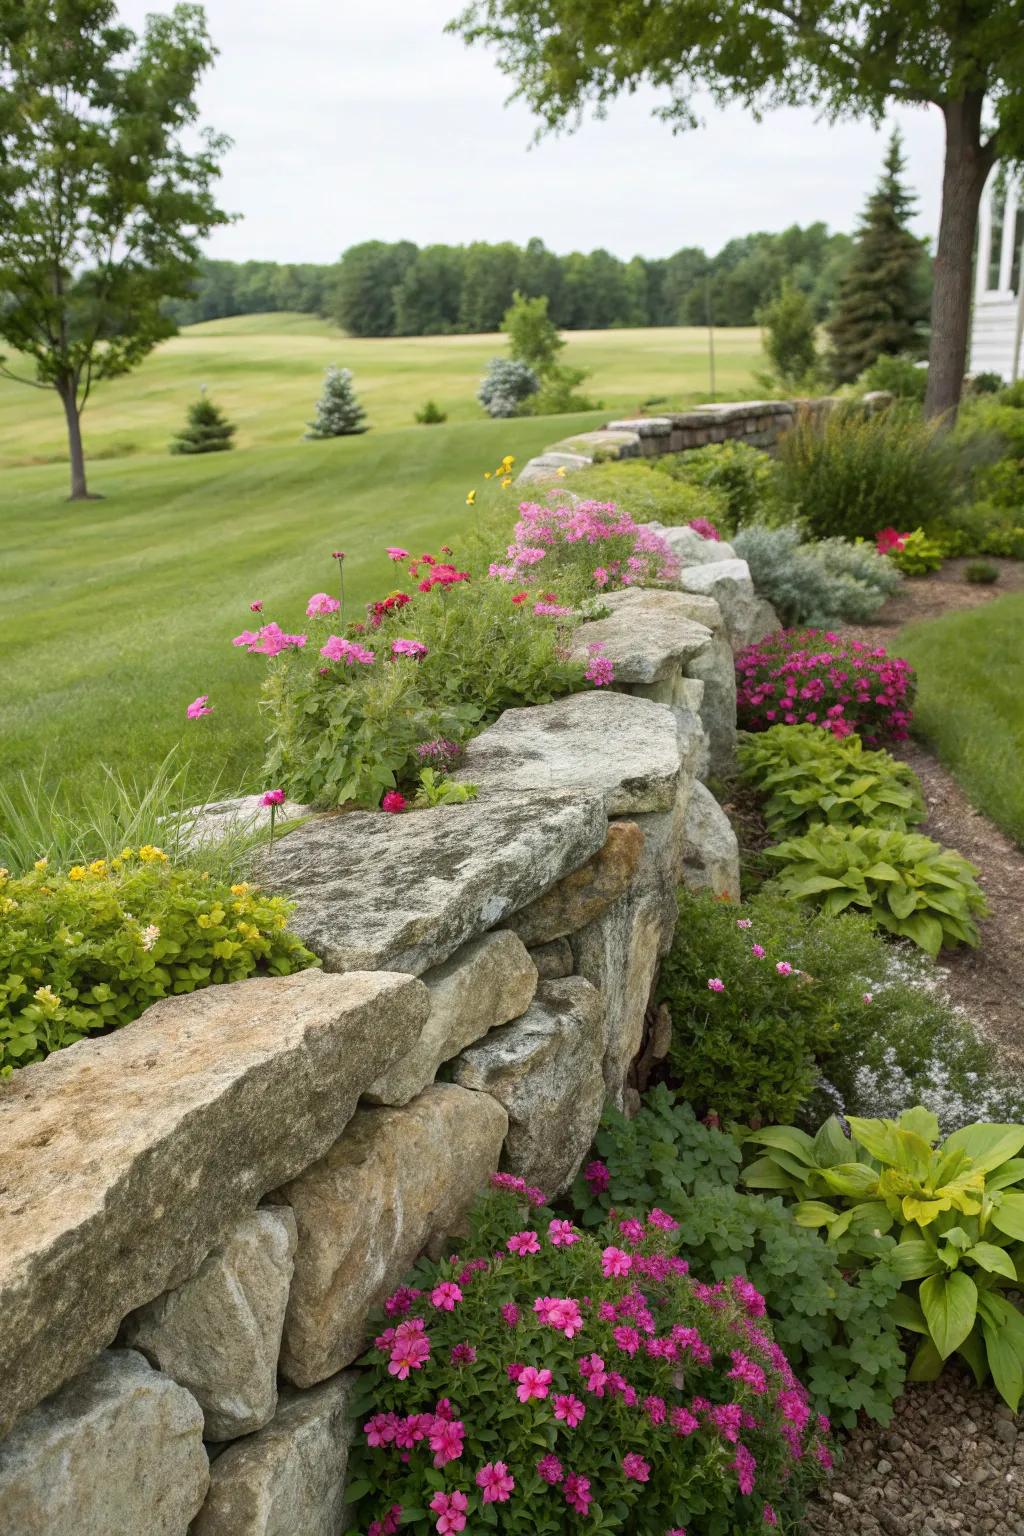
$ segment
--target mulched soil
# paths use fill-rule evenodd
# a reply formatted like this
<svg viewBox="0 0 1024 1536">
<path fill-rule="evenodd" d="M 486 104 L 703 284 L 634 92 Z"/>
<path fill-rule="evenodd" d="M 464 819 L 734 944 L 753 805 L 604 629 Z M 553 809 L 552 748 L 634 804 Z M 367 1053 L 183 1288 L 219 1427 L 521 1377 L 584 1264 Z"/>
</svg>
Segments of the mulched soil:
<svg viewBox="0 0 1024 1536">
<path fill-rule="evenodd" d="M 896 1405 L 890 1427 L 865 1423 L 846 1438 L 843 1461 L 808 1512 L 806 1531 L 821 1536 L 1024 1536 L 1024 1424 L 999 1400 L 990 1386 L 980 1391 L 952 1366 L 936 1384 L 910 1387 Z M 981 926 L 981 949 L 950 951 L 942 957 L 947 990 L 993 1041 L 1007 1065 L 1024 1071 L 1024 852 L 971 805 L 951 774 L 921 744 L 910 742 L 896 751 L 920 777 L 929 813 L 923 831 L 959 851 L 980 869 L 979 881 L 988 896 L 992 914 Z M 1010 591 L 1024 590 L 1024 561 L 994 560 L 1001 572 L 999 582 L 990 586 L 971 585 L 962 578 L 966 560 L 954 560 L 929 577 L 909 580 L 868 626 L 846 626 L 844 634 L 898 652 L 894 636 L 906 624 L 981 605 Z"/>
</svg>

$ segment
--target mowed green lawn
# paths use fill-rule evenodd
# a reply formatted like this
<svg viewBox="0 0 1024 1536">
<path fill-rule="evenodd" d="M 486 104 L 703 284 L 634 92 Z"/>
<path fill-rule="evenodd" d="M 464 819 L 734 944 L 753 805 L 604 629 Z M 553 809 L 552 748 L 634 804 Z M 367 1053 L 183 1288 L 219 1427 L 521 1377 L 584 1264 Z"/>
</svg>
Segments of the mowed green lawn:
<svg viewBox="0 0 1024 1536">
<path fill-rule="evenodd" d="M 99 388 L 84 417 L 91 486 L 104 500 L 68 505 L 61 416 L 55 397 L 0 381 L 0 634 L 5 683 L 0 699 L 0 772 L 43 769 L 48 784 L 62 783 L 72 799 L 87 792 L 106 763 L 143 781 L 173 746 L 192 760 L 197 793 L 257 786 L 264 730 L 256 708 L 263 662 L 231 647 L 230 638 L 253 621 L 247 605 L 258 598 L 284 628 L 299 628 L 309 594 L 334 588 L 338 573 L 330 551 L 346 550 L 346 585 L 353 608 L 394 588 L 395 574 L 383 551 L 392 542 L 420 551 L 457 541 L 479 514 L 465 506 L 467 489 L 493 495 L 482 474 L 508 452 L 522 461 L 565 434 L 593 426 L 660 393 L 691 400 L 701 383 L 700 332 L 618 331 L 573 336 L 567 356 L 594 369 L 593 389 L 607 402 L 601 413 L 492 423 L 472 398 L 483 365 L 503 344 L 498 336 L 350 342 L 308 316 L 256 316 L 193 328 L 164 345 L 132 376 Z M 362 436 L 319 443 L 301 441 L 327 363 L 352 365 L 374 429 Z M 169 456 L 165 445 L 202 382 L 240 425 L 237 449 L 193 459 Z M 750 391 L 758 344 L 756 333 L 719 333 L 719 375 L 739 396 Z M 409 424 L 428 394 L 450 413 L 448 424 L 426 428 Z M 214 715 L 186 722 L 185 707 L 199 693 L 209 693 Z"/>
<path fill-rule="evenodd" d="M 911 626 L 901 633 L 896 651 L 909 659 L 918 671 L 919 690 L 915 708 L 915 733 L 922 735 L 957 777 L 971 801 L 1020 844 L 1024 841 L 1024 594 L 1016 594 L 932 621 Z"/>
<path fill-rule="evenodd" d="M 86 410 L 86 453 L 104 458 L 166 451 L 169 439 L 183 422 L 187 407 L 204 385 L 238 427 L 237 447 L 298 444 L 312 415 L 326 366 L 335 363 L 351 368 L 372 429 L 379 431 L 413 424 L 414 412 L 432 397 L 453 423 L 479 421 L 482 413 L 474 395 L 488 359 L 507 350 L 506 338 L 498 335 L 409 338 L 352 339 L 312 316 L 286 314 L 246 316 L 190 327 L 158 348 L 135 374 L 98 386 Z M 643 402 L 660 396 L 676 407 L 706 396 L 708 389 L 707 331 L 689 328 L 571 332 L 563 357 L 567 363 L 592 371 L 583 388 L 610 413 L 635 412 Z M 0 467 L 58 461 L 66 456 L 62 414 L 54 396 L 0 378 Z M 757 329 L 716 331 L 716 392 L 719 399 L 750 395 L 753 370 L 764 365 Z M 105 472 L 93 469 L 97 489 L 104 489 Z"/>
</svg>

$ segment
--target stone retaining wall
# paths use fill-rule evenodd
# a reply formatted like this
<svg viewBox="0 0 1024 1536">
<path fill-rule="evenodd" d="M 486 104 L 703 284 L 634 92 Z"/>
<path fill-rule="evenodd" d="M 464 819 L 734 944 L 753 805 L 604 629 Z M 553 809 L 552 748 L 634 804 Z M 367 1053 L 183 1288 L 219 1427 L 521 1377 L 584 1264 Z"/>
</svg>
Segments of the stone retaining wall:
<svg viewBox="0 0 1024 1536">
<path fill-rule="evenodd" d="M 0 1086 L 0 1536 L 337 1536 L 343 1525 L 348 1400 L 369 1312 L 416 1259 L 456 1230 L 486 1177 L 500 1166 L 557 1195 L 573 1180 L 606 1104 L 633 1106 L 635 1062 L 645 1047 L 650 990 L 676 927 L 675 891 L 680 880 L 738 894 L 736 838 L 701 778 L 730 759 L 736 726 L 732 649 L 752 622 L 750 576 L 729 560 L 685 568 L 675 590 L 629 590 L 607 598 L 608 616 L 575 632 L 581 655 L 597 639 L 615 665 L 617 686 L 506 714 L 467 747 L 462 774 L 479 788 L 477 800 L 397 817 L 362 813 L 318 816 L 276 842 L 260 877 L 297 902 L 293 926 L 323 959 L 324 970 L 224 986 L 161 1001 L 125 1030 L 65 1049 Z"/>
</svg>

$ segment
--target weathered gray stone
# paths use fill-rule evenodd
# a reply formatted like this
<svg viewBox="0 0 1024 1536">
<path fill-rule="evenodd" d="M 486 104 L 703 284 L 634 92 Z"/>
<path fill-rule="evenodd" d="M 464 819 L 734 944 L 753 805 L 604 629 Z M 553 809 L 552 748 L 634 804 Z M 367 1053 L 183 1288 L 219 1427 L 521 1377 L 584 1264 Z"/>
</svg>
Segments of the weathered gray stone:
<svg viewBox="0 0 1024 1536">
<path fill-rule="evenodd" d="M 600 643 L 604 655 L 614 663 L 616 685 L 653 684 L 673 676 L 687 663 L 704 652 L 711 644 L 711 631 L 702 625 L 656 610 L 635 608 L 612 614 L 610 617 L 580 624 L 574 633 L 571 645 L 572 655 L 580 661 L 587 661 L 590 646 Z"/>
<path fill-rule="evenodd" d="M 682 571 L 677 579 L 680 588 L 691 593 L 712 597 L 719 604 L 730 643 L 735 647 L 741 645 L 753 619 L 755 595 L 747 561 L 733 558 L 687 568 Z"/>
<path fill-rule="evenodd" d="M 269 829 L 271 817 L 270 808 L 262 805 L 262 795 L 253 794 L 197 806 L 185 811 L 181 819 L 182 840 L 185 846 L 196 847 L 216 843 L 231 835 L 250 834 Z M 283 822 L 312 815 L 312 806 L 287 800 L 275 809 L 275 822 L 279 827 Z"/>
<path fill-rule="evenodd" d="M 552 446 L 547 452 L 557 451 L 578 452 L 590 457 L 596 462 L 635 456 L 639 450 L 639 435 L 632 431 L 598 430 L 579 433 Z"/>
<path fill-rule="evenodd" d="M 120 1341 L 143 1352 L 153 1365 L 193 1394 L 204 1413 L 204 1439 L 214 1442 L 233 1439 L 259 1429 L 273 1417 L 277 1399 L 277 1364 L 297 1237 L 294 1215 L 288 1207 L 258 1209 L 241 1218 L 207 1257 L 193 1278 L 130 1315 L 122 1328 Z"/>
<path fill-rule="evenodd" d="M 736 835 L 724 811 L 704 785 L 696 783 L 689 802 L 685 825 L 684 882 L 692 890 L 709 890 L 719 897 L 738 901 L 740 893 L 739 849 Z"/>
<path fill-rule="evenodd" d="M 583 978 L 575 976 L 540 984 L 534 1003 L 521 1019 L 495 1032 L 460 1056 L 453 1069 L 455 1082 L 497 1099 L 508 1113 L 508 1130 L 501 1165 L 553 1197 L 569 1186 L 596 1133 L 604 1102 L 602 1058 L 604 1040 L 603 1005 L 599 992 Z"/>
<path fill-rule="evenodd" d="M 290 924 L 323 959 L 328 970 L 394 968 L 418 974 L 448 958 L 468 939 L 497 925 L 563 875 L 586 861 L 604 842 L 608 828 L 600 785 L 589 793 L 580 781 L 584 770 L 579 763 L 569 784 L 530 784 L 528 793 L 505 793 L 454 806 L 444 806 L 400 816 L 360 813 L 323 818 L 282 838 L 265 864 L 265 882 L 298 902 Z M 489 733 L 471 743 L 471 752 Z"/>
<path fill-rule="evenodd" d="M 81 1042 L 21 1071 L 0 1091 L 0 1144 L 3 1148 L 0 1215 L 0 1433 L 28 1408 L 75 1373 L 114 1337 L 124 1316 L 192 1275 L 229 1224 L 282 1181 L 292 1177 L 337 1140 L 365 1087 L 416 1041 L 430 1002 L 425 988 L 411 977 L 388 974 L 329 976 L 314 970 L 285 978 L 249 980 L 160 1001 L 131 1026 L 101 1039 Z"/>
<path fill-rule="evenodd" d="M 683 568 L 715 563 L 736 558 L 735 549 L 726 542 L 705 538 L 689 526 L 670 526 L 658 530 L 660 536 L 669 546 L 673 553 L 680 561 Z"/>
<path fill-rule="evenodd" d="M 669 708 L 605 689 L 576 694 L 550 704 L 506 711 L 491 727 L 469 743 L 457 778 L 477 784 L 484 804 L 496 797 L 504 804 L 510 794 L 562 790 L 601 795 L 608 815 L 660 810 L 672 805 L 682 766 L 677 724 Z M 520 907 L 537 892 L 516 903 Z"/>
<path fill-rule="evenodd" d="M 661 894 L 626 894 L 617 903 L 593 923 L 570 938 L 577 973 L 600 991 L 606 1005 L 602 1065 L 606 1101 L 621 1109 L 624 1105 L 629 1067 L 642 1045 L 645 1012 L 659 957 L 665 943 L 665 907 Z"/>
<path fill-rule="evenodd" d="M 571 946 L 566 938 L 560 938 L 530 949 L 530 955 L 537 968 L 539 979 L 544 980 L 555 980 L 571 975 L 573 971 L 573 958 Z"/>
<path fill-rule="evenodd" d="M 430 994 L 430 1012 L 416 1045 L 369 1088 L 364 1096 L 369 1103 L 405 1105 L 433 1080 L 440 1066 L 492 1029 L 524 1014 L 532 1001 L 537 985 L 537 970 L 517 932 L 502 928 L 467 943 L 443 964 L 425 973 L 422 979 Z M 518 914 L 509 921 L 517 923 Z"/>
<path fill-rule="evenodd" d="M 351 1428 L 349 1402 L 359 1377 L 349 1371 L 303 1393 L 284 1386 L 275 1418 L 262 1431 L 229 1447 L 212 1465 L 209 1494 L 189 1536 L 339 1536 L 345 1526 L 345 1483 Z"/>
<path fill-rule="evenodd" d="M 128 1349 L 102 1352 L 72 1382 L 23 1417 L 0 1446 L 0 1536 L 158 1536 L 185 1536 L 210 1483 L 208 1461 L 202 1444 L 203 1416 L 194 1398 L 167 1377 L 151 1369 L 142 1356 Z"/>
<path fill-rule="evenodd" d="M 738 637 L 739 643 L 736 649 L 759 642 L 780 631 L 783 626 L 773 606 L 767 599 L 756 595 L 749 624 L 744 634 Z"/>
<path fill-rule="evenodd" d="M 606 431 L 634 433 L 641 438 L 667 436 L 671 431 L 673 423 L 668 417 L 640 417 L 609 422 L 606 427 Z"/>
<path fill-rule="evenodd" d="M 672 589 L 630 587 L 621 591 L 601 596 L 601 604 L 617 614 L 624 610 L 638 609 L 669 614 L 679 619 L 693 621 L 717 633 L 723 626 L 721 611 L 713 598 Z"/>
<path fill-rule="evenodd" d="M 581 868 L 566 876 L 528 906 L 512 916 L 509 923 L 527 945 L 539 944 L 565 936 L 592 921 L 625 891 L 632 881 L 641 860 L 644 838 L 639 826 L 632 822 L 615 822 L 610 827 L 605 845 Z"/>
<path fill-rule="evenodd" d="M 367 1312 L 390 1292 L 427 1244 L 456 1228 L 497 1163 L 509 1121 L 498 1101 L 451 1084 L 434 1084 L 404 1108 L 361 1108 L 330 1152 L 278 1192 L 295 1210 L 299 1237 L 280 1362 L 281 1373 L 296 1386 L 305 1387 L 320 1382 L 352 1362 L 364 1347 Z"/>
<path fill-rule="evenodd" d="M 732 647 L 725 633 L 715 634 L 713 645 L 689 664 L 689 674 L 704 683 L 700 718 L 709 739 L 710 768 L 716 773 L 725 774 L 731 771 L 734 759 L 736 732 L 736 679 Z"/>
</svg>

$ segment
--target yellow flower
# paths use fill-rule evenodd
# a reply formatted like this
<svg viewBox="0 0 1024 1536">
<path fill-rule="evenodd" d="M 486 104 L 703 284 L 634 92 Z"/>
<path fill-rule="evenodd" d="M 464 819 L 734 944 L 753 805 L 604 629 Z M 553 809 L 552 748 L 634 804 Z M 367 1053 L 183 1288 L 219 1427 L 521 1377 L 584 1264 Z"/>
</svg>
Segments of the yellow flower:
<svg viewBox="0 0 1024 1536">
<path fill-rule="evenodd" d="M 9 877 L 9 870 L 5 867 L 0 867 L 0 885 L 6 883 Z"/>
<path fill-rule="evenodd" d="M 145 862 L 168 862 L 168 855 L 158 848 L 152 845 L 147 845 L 140 847 L 138 857 Z"/>
<path fill-rule="evenodd" d="M 488 471 L 484 472 L 484 476 L 485 480 L 489 480 L 492 476 L 492 472 Z"/>
<path fill-rule="evenodd" d="M 501 462 L 500 471 L 505 474 L 509 473 L 516 458 L 512 455 L 505 455 Z"/>
<path fill-rule="evenodd" d="M 237 896 L 243 896 L 249 893 L 250 887 L 249 883 L 244 882 L 230 886 L 231 894 Z"/>
<path fill-rule="evenodd" d="M 71 868 L 69 872 L 68 879 L 76 881 L 85 880 L 87 872 L 84 866 L 76 865 Z"/>
<path fill-rule="evenodd" d="M 96 877 L 105 877 L 107 873 L 107 865 L 105 859 L 99 859 L 89 864 L 89 873 Z"/>
<path fill-rule="evenodd" d="M 559 466 L 555 472 L 556 476 L 564 478 L 566 474 L 566 470 L 565 466 Z"/>
<path fill-rule="evenodd" d="M 259 938 L 259 929 L 251 924 L 244 922 L 237 923 L 237 931 L 246 941 L 251 942 Z"/>
<path fill-rule="evenodd" d="M 475 504 L 476 494 L 476 490 L 474 489 L 467 493 L 466 500 L 466 506 L 472 506 Z"/>
<path fill-rule="evenodd" d="M 512 476 L 506 476 L 501 483 L 503 489 L 509 487 L 512 483 Z"/>
<path fill-rule="evenodd" d="M 135 856 L 134 850 L 129 847 L 124 847 L 121 851 L 118 857 L 123 861 L 129 860 Z"/>
<path fill-rule="evenodd" d="M 7 916 L 18 908 L 18 902 L 12 898 L 6 897 L 0 897 L 0 914 Z"/>
<path fill-rule="evenodd" d="M 48 1012 L 54 1012 L 60 1007 L 60 999 L 47 984 L 38 988 L 33 994 L 37 1002 Z"/>
<path fill-rule="evenodd" d="M 43 856 L 35 862 L 34 866 L 35 870 L 42 872 L 48 867 L 49 860 L 47 856 Z"/>
</svg>

